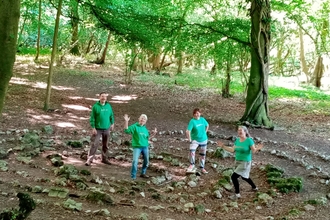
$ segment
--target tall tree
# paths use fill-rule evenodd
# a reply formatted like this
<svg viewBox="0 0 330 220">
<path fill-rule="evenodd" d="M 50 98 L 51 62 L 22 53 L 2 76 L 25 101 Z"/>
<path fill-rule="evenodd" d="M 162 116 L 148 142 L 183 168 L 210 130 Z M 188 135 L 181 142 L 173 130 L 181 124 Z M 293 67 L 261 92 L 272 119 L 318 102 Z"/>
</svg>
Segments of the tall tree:
<svg viewBox="0 0 330 220">
<path fill-rule="evenodd" d="M 71 14 L 71 20 L 72 32 L 72 36 L 71 41 L 73 46 L 70 51 L 72 54 L 76 55 L 80 55 L 78 41 L 79 40 L 78 35 L 79 16 L 78 9 L 78 0 L 71 0 L 70 4 Z"/>
<path fill-rule="evenodd" d="M 39 55 L 40 51 L 40 39 L 41 19 L 42 8 L 42 4 L 41 0 L 39 0 L 39 8 L 38 23 L 38 29 L 37 40 L 36 55 L 35 60 L 38 60 Z"/>
<path fill-rule="evenodd" d="M 17 38 L 19 17 L 20 15 L 20 0 L 0 0 L 0 52 L 1 50 L 0 57 L 0 116 L 3 109 L 4 105 L 5 98 L 9 82 L 13 74 L 13 66 L 15 61 L 16 49 Z"/>
<path fill-rule="evenodd" d="M 51 60 L 49 66 L 49 73 L 48 77 L 46 93 L 46 97 L 44 105 L 44 110 L 48 110 L 49 108 L 50 97 L 51 91 L 52 82 L 53 70 L 54 62 L 57 50 L 57 38 L 58 34 L 60 17 L 61 13 L 62 4 L 62 0 L 59 0 L 58 5 L 56 19 L 55 24 L 55 28 L 53 40 L 53 44 L 51 56 Z"/>
<path fill-rule="evenodd" d="M 252 0 L 250 12 L 251 20 L 251 65 L 246 102 L 246 107 L 244 115 L 240 120 L 244 122 L 246 121 L 252 124 L 265 126 L 271 128 L 274 126 L 269 116 L 268 101 L 268 85 L 269 63 L 270 34 L 270 24 L 271 20 L 270 11 L 270 4 L 269 0 Z"/>
</svg>

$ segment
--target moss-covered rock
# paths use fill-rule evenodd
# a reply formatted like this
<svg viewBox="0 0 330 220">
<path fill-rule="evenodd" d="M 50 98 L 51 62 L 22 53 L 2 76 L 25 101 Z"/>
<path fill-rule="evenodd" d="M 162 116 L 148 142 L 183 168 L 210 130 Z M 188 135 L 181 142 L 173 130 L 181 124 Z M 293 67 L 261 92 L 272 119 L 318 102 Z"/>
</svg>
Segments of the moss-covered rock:
<svg viewBox="0 0 330 220">
<path fill-rule="evenodd" d="M 94 202 L 101 202 L 113 205 L 114 203 L 114 201 L 112 197 L 104 192 L 97 188 L 95 188 L 91 190 L 86 197 L 87 200 Z"/>
<path fill-rule="evenodd" d="M 226 151 L 223 149 L 219 147 L 214 151 L 214 154 L 213 152 L 212 157 L 217 158 L 226 158 L 232 156 L 232 154 L 227 151 Z"/>
<path fill-rule="evenodd" d="M 71 140 L 67 142 L 67 145 L 72 147 L 73 148 L 82 148 L 83 146 L 82 142 L 80 141 L 75 141 Z"/>
<path fill-rule="evenodd" d="M 271 185 L 275 186 L 280 192 L 284 193 L 295 192 L 299 192 L 301 191 L 303 186 L 303 182 L 302 178 L 298 177 L 294 177 L 288 178 L 283 177 L 284 171 L 284 170 L 271 164 L 267 164 L 265 168 L 268 183 Z"/>
</svg>

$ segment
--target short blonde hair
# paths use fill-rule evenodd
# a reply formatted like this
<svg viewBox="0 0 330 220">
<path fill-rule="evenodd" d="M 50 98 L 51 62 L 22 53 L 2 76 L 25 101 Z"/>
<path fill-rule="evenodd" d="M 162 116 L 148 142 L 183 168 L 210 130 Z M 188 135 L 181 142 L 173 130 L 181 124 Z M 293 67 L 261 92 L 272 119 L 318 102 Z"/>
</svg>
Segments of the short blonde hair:
<svg viewBox="0 0 330 220">
<path fill-rule="evenodd" d="M 148 120 L 148 118 L 146 114 L 142 114 L 141 113 L 140 118 L 143 117 L 147 120 Z"/>
</svg>

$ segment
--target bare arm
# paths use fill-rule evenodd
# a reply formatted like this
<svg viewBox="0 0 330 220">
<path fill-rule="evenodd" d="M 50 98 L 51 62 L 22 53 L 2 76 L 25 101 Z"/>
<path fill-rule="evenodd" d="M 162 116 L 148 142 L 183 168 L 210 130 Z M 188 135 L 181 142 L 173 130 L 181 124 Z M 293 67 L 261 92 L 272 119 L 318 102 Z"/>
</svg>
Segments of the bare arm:
<svg viewBox="0 0 330 220">
<path fill-rule="evenodd" d="M 190 131 L 188 130 L 186 130 L 186 136 L 189 142 L 191 142 L 191 140 Z"/>
<path fill-rule="evenodd" d="M 256 144 L 258 145 L 253 145 L 249 148 L 251 149 L 253 153 L 255 153 L 263 148 L 263 144 Z"/>
<path fill-rule="evenodd" d="M 156 134 L 157 132 L 157 128 L 154 129 L 154 131 L 153 129 L 149 138 L 153 138 Z"/>
<path fill-rule="evenodd" d="M 234 147 L 230 147 L 226 146 L 220 141 L 217 142 L 217 143 L 219 147 L 220 147 L 229 152 L 234 153 L 235 152 L 235 148 Z"/>
<path fill-rule="evenodd" d="M 130 118 L 126 113 L 124 116 L 125 121 L 124 125 L 124 129 L 127 129 L 128 127 L 128 122 L 130 119 Z"/>
</svg>

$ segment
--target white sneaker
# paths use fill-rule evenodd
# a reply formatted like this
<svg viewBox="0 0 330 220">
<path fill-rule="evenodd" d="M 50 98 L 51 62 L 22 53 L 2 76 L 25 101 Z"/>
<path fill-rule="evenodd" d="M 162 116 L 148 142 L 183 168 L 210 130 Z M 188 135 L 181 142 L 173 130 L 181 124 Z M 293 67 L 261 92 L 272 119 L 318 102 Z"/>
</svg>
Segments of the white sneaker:
<svg viewBox="0 0 330 220">
<path fill-rule="evenodd" d="M 189 173 L 197 171 L 196 170 L 194 165 L 190 165 L 187 169 L 188 174 Z"/>
<path fill-rule="evenodd" d="M 231 196 L 229 196 L 229 199 L 234 200 L 234 201 L 242 197 L 241 196 L 240 194 L 235 194 Z"/>
<path fill-rule="evenodd" d="M 209 172 L 207 171 L 203 168 L 201 171 L 203 174 L 207 174 Z"/>
</svg>

